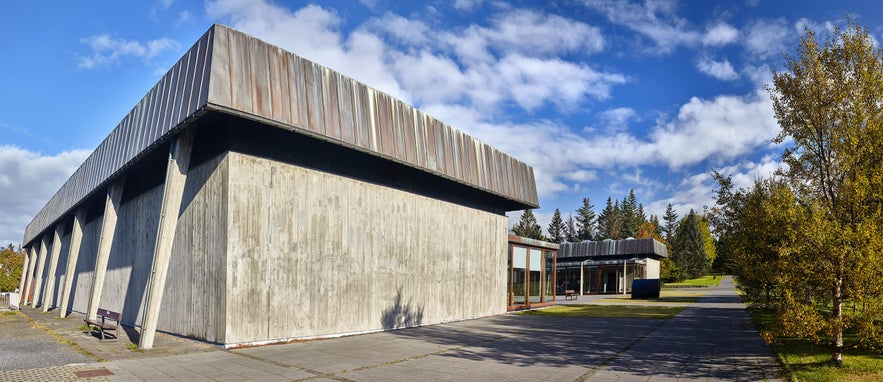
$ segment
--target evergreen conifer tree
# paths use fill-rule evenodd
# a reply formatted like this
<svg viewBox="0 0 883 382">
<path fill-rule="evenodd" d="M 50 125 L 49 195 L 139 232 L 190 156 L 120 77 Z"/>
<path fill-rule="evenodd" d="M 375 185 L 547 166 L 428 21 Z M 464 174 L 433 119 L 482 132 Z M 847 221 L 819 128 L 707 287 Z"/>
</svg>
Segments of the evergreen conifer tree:
<svg viewBox="0 0 883 382">
<path fill-rule="evenodd" d="M 554 212 L 547 230 L 549 236 L 549 240 L 555 243 L 562 243 L 565 239 L 566 227 L 564 222 L 561 217 L 560 210 L 556 208 Z"/>
<path fill-rule="evenodd" d="M 597 238 L 598 240 L 609 239 L 617 240 L 622 238 L 622 219 L 620 206 L 619 205 L 619 200 L 614 203 L 612 198 L 608 197 L 605 208 L 601 212 L 598 217 L 598 233 Z"/>
<path fill-rule="evenodd" d="M 671 243 L 674 235 L 677 228 L 678 222 L 678 214 L 674 210 L 671 203 L 669 203 L 666 208 L 665 214 L 663 216 L 664 221 L 663 230 L 665 240 L 669 243 Z"/>
<path fill-rule="evenodd" d="M 576 221 L 577 227 L 576 237 L 577 241 L 590 240 L 594 239 L 595 231 L 596 217 L 593 206 L 588 198 L 583 198 L 581 207 L 577 211 Z"/>
<path fill-rule="evenodd" d="M 519 236 L 540 240 L 544 240 L 545 239 L 542 233 L 542 228 L 537 222 L 532 210 L 528 209 L 523 212 L 519 222 L 513 228 L 514 233 Z"/>
<path fill-rule="evenodd" d="M 694 278 L 702 276 L 706 273 L 708 264 L 703 238 L 699 225 L 699 218 L 692 209 L 689 214 L 680 221 L 677 228 L 671 244 L 673 252 L 671 256 L 672 260 L 683 273 L 683 277 L 688 278 Z"/>
<path fill-rule="evenodd" d="M 637 234 L 638 228 L 644 221 L 642 207 L 639 213 L 639 204 L 632 188 L 627 196 L 623 198 L 620 204 L 621 224 L 621 234 L 622 238 L 633 237 Z"/>
<path fill-rule="evenodd" d="M 564 237 L 567 242 L 577 242 L 577 230 L 575 220 L 571 214 L 569 216 L 565 223 Z"/>
</svg>

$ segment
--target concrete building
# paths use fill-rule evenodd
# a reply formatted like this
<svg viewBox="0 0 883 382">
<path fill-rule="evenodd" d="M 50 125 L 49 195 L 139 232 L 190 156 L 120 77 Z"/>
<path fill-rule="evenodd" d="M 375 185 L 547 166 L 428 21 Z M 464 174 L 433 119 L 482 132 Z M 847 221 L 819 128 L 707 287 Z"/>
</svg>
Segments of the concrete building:
<svg viewBox="0 0 883 382">
<path fill-rule="evenodd" d="M 507 311 L 507 211 L 538 207 L 533 171 L 529 166 L 393 98 L 334 71 L 229 28 L 213 25 L 113 130 L 29 224 L 22 243 L 30 255 L 22 282 L 27 303 L 66 315 L 72 311 L 94 317 L 99 307 L 123 313 L 123 323 L 141 328 L 140 348 L 151 349 L 156 329 L 230 346 L 359 333 L 493 315 Z"/>
<path fill-rule="evenodd" d="M 660 279 L 660 260 L 668 255 L 666 245 L 652 238 L 646 239 L 637 239 L 590 241 L 575 243 L 566 242 L 560 245 L 557 257 L 557 278 L 558 288 L 580 291 L 579 294 L 602 293 L 629 293 L 633 279 Z"/>
</svg>

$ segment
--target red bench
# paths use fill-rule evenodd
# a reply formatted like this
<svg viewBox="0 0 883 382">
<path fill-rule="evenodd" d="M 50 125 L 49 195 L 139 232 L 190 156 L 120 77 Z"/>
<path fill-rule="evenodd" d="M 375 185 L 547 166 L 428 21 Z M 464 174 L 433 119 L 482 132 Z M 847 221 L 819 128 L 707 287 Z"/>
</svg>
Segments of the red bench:
<svg viewBox="0 0 883 382">
<path fill-rule="evenodd" d="M 578 296 L 575 290 L 565 290 L 565 301 L 573 299 L 573 300 L 577 300 L 578 298 Z"/>
</svg>

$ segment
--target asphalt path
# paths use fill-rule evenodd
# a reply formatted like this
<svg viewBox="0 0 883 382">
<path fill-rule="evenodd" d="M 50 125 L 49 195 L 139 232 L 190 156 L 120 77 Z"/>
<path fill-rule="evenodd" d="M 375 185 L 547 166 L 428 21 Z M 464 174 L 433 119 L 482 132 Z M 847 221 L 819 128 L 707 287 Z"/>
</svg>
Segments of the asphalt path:
<svg viewBox="0 0 883 382">
<path fill-rule="evenodd" d="M 94 362 L 94 360 L 76 352 L 72 347 L 65 345 L 42 329 L 35 327 L 25 315 L 14 311 L 0 311 L 0 370 L 11 370 L 52 367 L 78 363 Z"/>
</svg>

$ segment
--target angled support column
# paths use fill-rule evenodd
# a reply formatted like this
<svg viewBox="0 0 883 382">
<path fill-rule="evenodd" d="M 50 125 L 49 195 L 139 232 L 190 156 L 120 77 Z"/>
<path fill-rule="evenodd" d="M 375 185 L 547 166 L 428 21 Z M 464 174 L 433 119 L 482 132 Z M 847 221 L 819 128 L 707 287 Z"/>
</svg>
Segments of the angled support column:
<svg viewBox="0 0 883 382">
<path fill-rule="evenodd" d="M 40 250 L 38 255 L 37 266 L 35 276 L 33 299 L 32 298 L 31 304 L 32 308 L 36 308 L 41 296 L 43 279 L 42 276 L 46 262 L 47 252 L 47 241 L 44 234 L 41 238 Z"/>
<path fill-rule="evenodd" d="M 30 251 L 30 249 L 25 249 L 24 257 L 24 261 L 22 266 L 22 270 L 20 282 L 20 285 L 18 289 L 20 298 L 19 299 L 19 306 L 20 306 L 26 303 L 24 300 L 25 291 L 25 287 L 28 276 L 28 271 L 30 260 L 28 254 Z"/>
<path fill-rule="evenodd" d="M 160 218 L 157 231 L 156 242 L 151 271 L 146 288 L 146 298 L 142 320 L 142 327 L 139 348 L 147 350 L 152 348 L 161 305 L 171 252 L 179 215 L 191 154 L 193 139 L 193 129 L 185 129 L 174 141 L 170 150 L 162 201 Z"/>
<path fill-rule="evenodd" d="M 34 272 L 36 267 L 37 259 L 37 253 L 34 247 L 38 244 L 34 242 L 31 246 L 29 250 L 29 256 L 30 260 L 28 264 L 27 268 L 23 269 L 26 273 L 26 282 L 23 290 L 22 291 L 22 297 L 20 302 L 20 306 L 26 306 L 30 300 L 31 293 L 30 292 L 34 283 Z"/>
<path fill-rule="evenodd" d="M 63 289 L 60 299 L 60 303 L 59 316 L 64 319 L 68 313 L 69 298 L 73 283 L 74 274 L 75 274 L 82 241 L 82 237 L 83 227 L 85 222 L 87 210 L 85 207 L 80 207 L 74 217 L 74 219 L 67 259 L 67 264 Z"/>
<path fill-rule="evenodd" d="M 91 291 L 87 313 L 87 317 L 92 320 L 97 319 L 97 311 L 99 306 L 109 258 L 112 243 L 114 239 L 115 231 L 117 223 L 117 214 L 123 190 L 124 182 L 124 178 L 120 176 L 110 187 L 107 194 L 106 199 L 101 228 Z"/>
<path fill-rule="evenodd" d="M 49 264 L 49 269 L 47 274 L 46 285 L 43 292 L 43 299 L 42 310 L 44 313 L 48 311 L 50 307 L 54 306 L 55 286 L 57 266 L 62 246 L 61 239 L 64 229 L 64 223 L 59 222 L 56 226 L 54 233 Z"/>
</svg>

